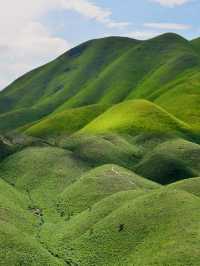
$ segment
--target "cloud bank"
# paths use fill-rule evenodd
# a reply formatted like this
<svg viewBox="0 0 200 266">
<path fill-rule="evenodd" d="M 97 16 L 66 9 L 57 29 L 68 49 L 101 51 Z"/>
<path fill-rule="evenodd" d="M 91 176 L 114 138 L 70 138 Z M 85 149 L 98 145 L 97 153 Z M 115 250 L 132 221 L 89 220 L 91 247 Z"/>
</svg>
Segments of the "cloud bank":
<svg viewBox="0 0 200 266">
<path fill-rule="evenodd" d="M 147 27 L 156 29 L 169 30 L 187 30 L 191 28 L 191 26 L 189 25 L 184 24 L 170 23 L 145 23 L 144 26 Z"/>
<path fill-rule="evenodd" d="M 152 0 L 150 1 L 158 3 L 163 6 L 170 7 L 180 6 L 187 3 L 191 1 L 192 0 Z"/>
</svg>

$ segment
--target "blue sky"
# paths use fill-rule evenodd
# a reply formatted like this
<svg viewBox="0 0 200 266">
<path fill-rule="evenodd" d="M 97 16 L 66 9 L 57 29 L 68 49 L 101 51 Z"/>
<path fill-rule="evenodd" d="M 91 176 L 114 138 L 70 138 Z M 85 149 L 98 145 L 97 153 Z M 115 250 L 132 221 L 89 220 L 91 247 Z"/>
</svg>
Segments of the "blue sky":
<svg viewBox="0 0 200 266">
<path fill-rule="evenodd" d="M 123 1 L 119 0 L 20 0 L 15 1 L 11 0 L 6 0 L 1 4 L 0 17 L 0 89 L 2 89 L 16 78 L 26 72 L 53 59 L 67 50 L 76 45 L 89 39 L 98 38 L 111 35 L 120 36 L 126 36 L 138 39 L 147 39 L 166 32 L 175 32 L 189 39 L 195 38 L 200 36 L 200 25 L 199 20 L 200 0 L 127 0 Z"/>
<path fill-rule="evenodd" d="M 90 19 L 86 16 L 81 15 L 77 12 L 64 10 L 59 12 L 55 11 L 50 12 L 47 17 L 44 18 L 44 22 L 49 27 L 56 30 L 57 34 L 63 38 L 67 38 L 73 45 L 88 39 L 110 35 L 125 35 L 143 39 L 168 31 L 176 32 L 190 39 L 200 35 L 199 15 L 200 5 L 200 1 L 196 0 L 190 1 L 178 5 L 161 4 L 157 1 L 145 0 L 136 1 L 132 0 L 127 0 L 125 5 L 124 1 L 116 0 L 97 0 L 92 2 L 94 3 L 103 9 L 109 9 L 112 13 L 110 17 L 114 21 L 120 23 L 126 21 L 129 25 L 122 27 L 115 27 L 111 28 L 105 24 L 94 19 Z M 182 1 L 171 1 L 172 2 L 177 3 Z M 163 1 L 163 2 L 170 2 L 170 1 Z"/>
</svg>

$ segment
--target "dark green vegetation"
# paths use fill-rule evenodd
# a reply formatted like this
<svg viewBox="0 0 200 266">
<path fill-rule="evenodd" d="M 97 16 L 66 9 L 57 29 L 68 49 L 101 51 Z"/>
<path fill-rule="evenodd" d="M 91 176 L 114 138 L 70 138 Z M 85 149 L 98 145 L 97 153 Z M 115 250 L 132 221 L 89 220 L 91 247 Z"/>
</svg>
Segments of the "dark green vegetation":
<svg viewBox="0 0 200 266">
<path fill-rule="evenodd" d="M 190 42 L 175 34 L 166 34 L 147 41 L 138 41 L 126 38 L 113 37 L 90 41 L 74 48 L 52 62 L 29 73 L 20 78 L 0 93 L 0 265 L 5 266 L 52 266 L 56 265 L 70 266 L 198 266 L 200 254 L 200 76 L 200 43 L 199 38 Z"/>
</svg>

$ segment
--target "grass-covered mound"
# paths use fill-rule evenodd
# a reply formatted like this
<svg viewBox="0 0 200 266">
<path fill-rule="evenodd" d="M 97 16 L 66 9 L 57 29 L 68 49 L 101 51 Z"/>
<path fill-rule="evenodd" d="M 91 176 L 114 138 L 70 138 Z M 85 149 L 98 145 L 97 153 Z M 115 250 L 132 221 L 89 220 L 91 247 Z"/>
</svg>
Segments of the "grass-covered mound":
<svg viewBox="0 0 200 266">
<path fill-rule="evenodd" d="M 198 198 L 188 193 L 171 189 L 162 189 L 148 194 L 144 196 L 140 195 L 134 199 L 127 201 L 105 217 L 99 220 L 89 228 L 85 225 L 87 230 L 84 232 L 84 224 L 78 224 L 77 229 L 82 227 L 82 230 L 77 232 L 73 227 L 73 222 L 76 229 L 78 216 L 70 221 L 72 230 L 65 236 L 57 234 L 59 240 L 56 247 L 51 247 L 59 252 L 59 255 L 69 259 L 73 264 L 88 265 L 170 265 L 198 265 L 199 251 L 199 218 L 200 202 Z M 91 214 L 95 215 L 95 210 Z"/>
<path fill-rule="evenodd" d="M 74 155 L 93 167 L 111 163 L 111 164 L 115 164 L 123 166 L 132 169 L 135 164 L 139 161 L 142 155 L 142 150 L 122 136 L 115 134 L 108 134 L 104 135 L 96 135 L 98 136 L 90 135 L 79 135 L 61 139 L 60 144 L 61 147 L 72 151 Z"/>
<path fill-rule="evenodd" d="M 191 169 L 192 173 L 198 172 L 199 145 L 169 134 L 151 133 L 146 132 L 136 136 L 128 135 L 108 134 L 93 136 L 84 135 L 58 138 L 54 143 L 60 147 L 41 144 L 35 140 L 34 146 L 26 147 L 28 139 L 24 139 L 26 145 L 22 145 L 22 137 L 18 137 L 21 148 L 5 158 L 0 163 L 1 180 L 0 185 L 0 222 L 2 226 L 0 231 L 1 239 L 5 239 L 5 245 L 1 247 L 1 254 L 0 261 L 6 266 L 11 264 L 34 265 L 154 265 L 182 265 L 186 261 L 188 265 L 196 265 L 199 254 L 198 248 L 200 240 L 197 233 L 199 229 L 199 215 L 200 203 L 199 199 L 198 178 L 188 179 L 191 175 L 186 170 Z M 139 172 L 140 166 L 153 158 L 157 156 L 154 170 L 164 168 L 154 179 L 149 177 L 150 169 L 154 164 L 150 163 L 143 178 L 132 170 Z M 149 178 L 164 184 L 184 178 L 188 180 L 175 183 L 166 188 L 148 179 Z M 179 176 L 179 172 L 169 172 L 174 164 L 185 175 Z M 170 163 L 162 162 L 162 157 L 174 156 Z M 162 178 L 168 172 L 167 179 Z M 133 171 L 122 167 L 123 165 Z"/>
<path fill-rule="evenodd" d="M 178 159 L 177 158 L 170 155 L 166 155 L 154 154 L 150 157 L 151 158 L 145 159 L 140 163 L 138 164 L 136 168 L 136 172 L 140 175 L 144 176 L 149 179 L 162 184 L 167 184 L 180 180 L 193 177 L 197 175 L 195 171 L 186 164 L 185 161 Z"/>
<path fill-rule="evenodd" d="M 25 132 L 27 134 L 32 136 L 41 137 L 47 137 L 66 134 L 64 135 L 69 135 L 79 130 L 103 112 L 107 107 L 108 106 L 103 105 L 92 105 L 90 106 L 82 107 L 80 108 L 68 109 L 64 111 L 59 111 L 61 112 L 51 114 L 49 117 L 43 119 L 39 122 L 28 128 Z"/>
<path fill-rule="evenodd" d="M 55 257 L 50 253 L 32 237 L 28 236 L 22 231 L 17 230 L 14 226 L 0 222 L 0 235 L 1 239 L 0 246 L 0 261 L 1 265 L 9 266 L 10 265 L 28 265 L 32 266 L 41 265 L 47 266 L 52 265 L 59 266 L 63 266 L 66 264 L 62 261 Z"/>
<path fill-rule="evenodd" d="M 186 140 L 177 138 L 163 142 L 162 144 L 161 144 L 155 147 L 155 150 L 154 148 L 153 153 L 164 154 L 170 154 L 174 156 L 176 158 L 185 161 L 187 165 L 193 168 L 198 172 L 200 169 L 199 157 L 200 155 L 200 145 L 191 141 Z"/>
<path fill-rule="evenodd" d="M 75 182 L 71 185 L 66 188 L 61 194 L 59 198 L 59 205 L 58 203 L 59 212 L 64 216 L 70 216 L 80 212 L 88 208 L 91 208 L 93 204 L 113 194 L 121 191 L 142 189 L 146 190 L 154 189 L 160 186 L 157 184 L 138 176 L 132 172 L 124 168 L 114 165 L 108 164 L 110 165 L 104 165 L 91 170 L 79 178 L 79 180 Z"/>
<path fill-rule="evenodd" d="M 200 197 L 200 177 L 194 177 L 196 178 L 191 178 L 183 180 L 170 184 L 169 187 L 175 189 L 183 190 L 195 195 L 196 196 Z"/>
<path fill-rule="evenodd" d="M 179 133 L 189 131 L 190 127 L 185 123 L 177 119 L 172 115 L 167 112 L 163 109 L 156 105 L 148 101 L 144 100 L 130 100 L 132 101 L 127 101 L 114 106 L 98 117 L 81 130 L 78 132 L 81 134 L 100 134 L 112 132 L 128 134 L 135 134 L 143 132 L 164 132 L 162 133 L 170 132 Z"/>
<path fill-rule="evenodd" d="M 66 248 L 70 243 L 73 239 L 78 238 L 88 232 L 92 233 L 93 229 L 93 226 L 106 217 L 111 213 L 119 208 L 129 201 L 137 198 L 147 193 L 147 190 L 135 189 L 137 190 L 130 190 L 118 192 L 99 201 L 93 205 L 89 208 L 77 215 L 72 217 L 67 221 L 60 221 L 59 223 L 55 224 L 50 223 L 46 223 L 43 227 L 40 234 L 41 239 L 45 242 L 49 250 L 51 250 L 56 253 L 60 255 L 60 257 L 66 257 L 65 251 L 68 252 Z M 71 257 L 69 255 L 68 259 Z"/>
<path fill-rule="evenodd" d="M 110 163 L 119 165 L 125 167 L 134 171 L 148 179 L 150 179 L 162 184 L 167 184 L 186 178 L 195 177 L 200 175 L 200 146 L 196 143 L 176 136 L 172 134 L 145 132 L 147 133 L 142 133 L 136 136 L 112 134 L 88 135 L 90 136 L 83 135 L 79 135 L 68 138 L 63 138 L 60 142 L 60 144 L 63 148 L 71 150 L 75 156 L 81 159 L 92 167 Z"/>
<path fill-rule="evenodd" d="M 60 148 L 52 147 L 29 147 L 6 158 L 0 165 L 0 177 L 17 188 L 19 190 L 26 193 L 35 206 L 41 208 L 48 215 L 52 215 L 53 211 L 49 211 L 49 209 L 53 208 L 53 203 L 56 196 L 64 190 L 65 186 L 70 184 L 85 171 L 89 168 L 81 161 L 73 157 L 72 153 Z"/>
<path fill-rule="evenodd" d="M 199 176 L 200 172 L 199 173 L 200 167 L 199 162 L 200 146 L 192 142 L 177 138 L 172 138 L 161 143 L 157 145 L 150 150 L 148 150 L 144 157 L 138 164 L 135 169 L 137 173 L 150 179 L 163 184 L 168 184 L 179 180 Z"/>
<path fill-rule="evenodd" d="M 2 179 L 0 179 L 0 237 L 1 241 L 0 246 L 0 264 L 3 265 L 65 265 L 62 263 L 45 249 L 40 243 L 37 238 L 40 226 L 40 222 L 39 218 L 35 214 L 35 207 L 28 197 L 25 193 L 21 193 Z"/>
</svg>

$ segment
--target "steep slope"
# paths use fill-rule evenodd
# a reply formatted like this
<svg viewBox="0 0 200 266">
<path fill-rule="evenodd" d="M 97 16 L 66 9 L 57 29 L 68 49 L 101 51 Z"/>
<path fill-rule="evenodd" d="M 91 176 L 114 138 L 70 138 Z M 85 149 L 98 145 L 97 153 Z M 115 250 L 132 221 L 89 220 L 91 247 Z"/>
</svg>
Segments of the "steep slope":
<svg viewBox="0 0 200 266">
<path fill-rule="evenodd" d="M 192 46 L 196 49 L 196 50 L 200 55 L 200 38 L 197 38 L 191 41 Z"/>
<path fill-rule="evenodd" d="M 71 50 L 52 62 L 25 75 L 12 84 L 2 92 L 0 94 L 0 113 L 8 112 L 12 111 L 12 115 L 19 112 L 22 119 L 18 119 L 16 123 L 20 126 L 26 123 L 23 116 L 28 112 L 29 122 L 34 120 L 40 119 L 41 117 L 50 113 L 69 99 L 88 83 L 90 83 L 92 79 L 95 79 L 100 71 L 107 65 L 124 52 L 138 44 L 138 41 L 126 38 L 122 38 L 108 38 L 90 41 L 79 46 Z M 2 125 L 2 131 L 4 128 Z"/>
<path fill-rule="evenodd" d="M 198 55 L 191 44 L 180 36 L 173 34 L 164 34 L 152 40 L 148 41 L 149 51 L 150 54 L 156 51 L 158 54 L 158 65 L 146 76 L 140 82 L 137 87 L 133 90 L 129 96 L 129 98 L 140 98 L 151 99 L 158 95 L 161 89 L 167 84 L 177 80 L 180 75 L 185 75 L 189 71 L 191 71 L 197 67 L 199 68 L 200 59 Z"/>
<path fill-rule="evenodd" d="M 99 101 L 102 103 L 112 103 L 112 104 L 120 102 L 127 98 L 141 98 L 141 93 L 139 97 L 136 92 L 138 91 L 142 92 L 141 83 L 146 80 L 150 80 L 148 84 L 144 85 L 144 89 L 149 93 L 145 93 L 145 99 L 151 93 L 148 91 L 151 87 L 153 90 L 158 89 L 162 86 L 164 82 L 166 83 L 176 78 L 178 74 L 183 72 L 187 69 L 190 69 L 198 65 L 199 67 L 199 58 L 191 47 L 190 43 L 181 37 L 175 34 L 165 34 L 151 40 L 143 42 L 129 50 L 114 61 L 100 73 L 98 78 L 94 82 L 90 82 L 88 86 L 84 88 L 76 95 L 65 104 L 70 107 L 74 106 L 87 104 L 91 102 Z"/>
<path fill-rule="evenodd" d="M 28 107 L 33 104 L 45 101 L 52 101 L 48 98 L 54 97 L 52 102 L 55 106 L 58 101 L 63 102 L 68 98 L 72 96 L 75 90 L 77 90 L 97 74 L 107 64 L 126 50 L 129 46 L 132 47 L 139 42 L 131 39 L 118 37 L 120 38 L 108 38 L 90 41 L 74 48 L 54 61 L 27 74 L 19 79 L 1 93 L 1 98 L 3 96 L 8 99 L 8 104 L 4 100 L 4 105 L 1 105 L 2 112 L 10 107 L 16 109 Z M 73 84 L 74 89 L 70 86 Z M 27 94 L 27 89 L 30 92 Z"/>
<path fill-rule="evenodd" d="M 109 105 L 118 103 L 128 99 L 143 98 L 150 100 L 156 101 L 162 105 L 164 105 L 166 99 L 165 109 L 173 113 L 176 117 L 176 112 L 181 115 L 177 107 L 174 111 L 171 101 L 171 92 L 178 101 L 180 105 L 184 103 L 185 98 L 179 98 L 180 95 L 185 89 L 191 76 L 198 75 L 200 67 L 200 57 L 194 46 L 190 42 L 175 34 L 165 34 L 147 41 L 138 41 L 126 38 L 113 37 L 90 41 L 79 46 L 69 51 L 52 62 L 31 72 L 17 80 L 2 92 L 0 94 L 0 131 L 4 131 L 16 128 L 40 119 L 50 113 L 63 111 L 67 108 L 71 108 L 100 103 Z M 195 78 L 194 91 L 199 85 L 199 80 Z M 186 111 L 180 118 L 183 120 L 188 119 Z M 177 79 L 182 79 L 181 85 L 176 83 Z M 192 110 L 197 109 L 197 101 L 195 106 Z M 157 99 L 162 97 L 162 101 Z M 176 89 L 177 93 L 173 94 Z"/>
<path fill-rule="evenodd" d="M 199 132 L 199 127 L 200 123 L 199 116 L 200 115 L 199 106 L 200 93 L 199 90 L 200 79 L 199 74 L 199 69 L 194 70 L 182 75 L 173 82 L 163 87 L 160 92 L 160 95 L 156 98 L 155 103 L 161 106 L 180 119 L 181 119 L 188 123 Z"/>
</svg>

